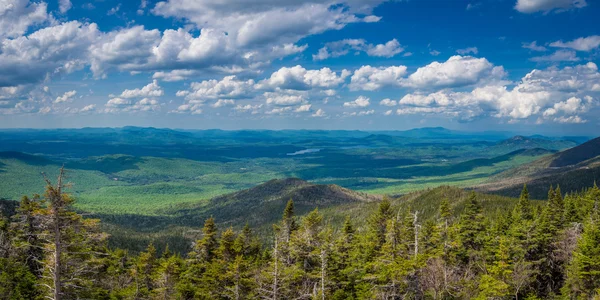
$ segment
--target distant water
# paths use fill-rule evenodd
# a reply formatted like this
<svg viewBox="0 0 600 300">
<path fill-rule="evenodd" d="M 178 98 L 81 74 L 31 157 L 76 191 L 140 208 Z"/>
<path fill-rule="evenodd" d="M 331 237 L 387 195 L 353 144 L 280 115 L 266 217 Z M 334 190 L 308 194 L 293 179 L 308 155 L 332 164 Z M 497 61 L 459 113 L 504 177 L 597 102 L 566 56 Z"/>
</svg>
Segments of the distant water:
<svg viewBox="0 0 600 300">
<path fill-rule="evenodd" d="M 307 149 L 298 151 L 291 153 L 287 153 L 288 156 L 303 155 L 301 154 L 315 153 L 320 151 L 322 150 L 317 148 L 313 148 L 311 149 Z"/>
</svg>

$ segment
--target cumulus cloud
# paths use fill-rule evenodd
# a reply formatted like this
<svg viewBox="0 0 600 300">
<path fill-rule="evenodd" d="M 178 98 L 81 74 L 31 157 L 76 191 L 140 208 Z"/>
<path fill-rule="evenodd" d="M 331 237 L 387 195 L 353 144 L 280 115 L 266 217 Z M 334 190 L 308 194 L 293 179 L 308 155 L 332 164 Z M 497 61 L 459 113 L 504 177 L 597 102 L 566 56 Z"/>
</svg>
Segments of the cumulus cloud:
<svg viewBox="0 0 600 300">
<path fill-rule="evenodd" d="M 311 115 L 313 117 L 326 117 L 326 114 L 324 110 L 319 108 L 316 112 Z"/>
<path fill-rule="evenodd" d="M 194 70 L 182 69 L 181 70 L 163 71 L 155 72 L 153 75 L 153 79 L 160 79 L 167 82 L 182 81 L 187 79 L 198 74 L 198 72 Z"/>
<path fill-rule="evenodd" d="M 587 4 L 586 0 L 517 0 L 515 7 L 516 10 L 522 13 L 530 13 L 543 12 L 547 13 L 555 10 L 559 12 L 572 9 L 582 8 L 588 5 Z"/>
<path fill-rule="evenodd" d="M 269 93 L 265 93 L 265 95 L 266 103 L 272 105 L 283 106 L 287 106 L 300 104 L 305 102 L 307 100 L 305 100 L 303 95 L 294 95 L 274 93 L 267 92 Z"/>
<path fill-rule="evenodd" d="M 249 112 L 252 114 L 258 114 L 263 106 L 263 104 L 256 104 L 254 105 L 250 104 L 242 105 L 238 104 L 234 109 L 235 111 L 242 112 L 246 113 Z"/>
<path fill-rule="evenodd" d="M 234 105 L 235 103 L 235 101 L 230 99 L 219 99 L 219 100 L 212 104 L 211 106 L 215 108 L 223 107 L 225 106 Z"/>
<path fill-rule="evenodd" d="M 440 113 L 466 120 L 483 115 L 487 115 L 498 118 L 508 118 L 514 121 L 539 116 L 546 120 L 558 122 L 577 121 L 576 117 L 568 118 L 575 114 L 579 115 L 588 112 L 596 103 L 593 96 L 595 82 L 600 79 L 600 74 L 596 65 L 592 62 L 572 67 L 565 67 L 561 69 L 554 67 L 543 70 L 533 70 L 522 78 L 520 82 L 516 83 L 512 88 L 506 85 L 486 85 L 477 87 L 469 92 L 454 92 L 447 90 L 438 91 L 433 93 L 416 93 L 408 94 L 398 101 L 399 108 L 396 114 L 419 114 Z"/>
<path fill-rule="evenodd" d="M 61 96 L 57 97 L 54 102 L 55 104 L 67 102 L 72 102 L 73 98 L 77 93 L 75 90 L 73 90 L 65 93 Z"/>
<path fill-rule="evenodd" d="M 469 56 L 457 56 L 450 57 L 446 62 L 435 62 L 420 68 L 408 77 L 404 85 L 410 87 L 424 89 L 465 86 L 502 79 L 506 74 L 503 67 L 494 65 L 484 58 L 477 58 Z"/>
<path fill-rule="evenodd" d="M 397 101 L 389 99 L 385 99 L 381 100 L 379 104 L 383 106 L 395 106 L 397 105 Z"/>
<path fill-rule="evenodd" d="M 264 80 L 259 83 L 258 88 L 276 88 L 298 90 L 307 90 L 313 88 L 318 88 L 329 89 L 337 86 L 344 82 L 345 78 L 350 75 L 349 71 L 343 70 L 339 75 L 328 68 L 324 68 L 317 70 L 308 70 L 298 64 L 297 66 L 291 67 L 283 67 L 271 75 L 270 78 Z"/>
<path fill-rule="evenodd" d="M 95 42 L 99 34 L 96 24 L 85 24 L 75 21 L 44 28 L 25 36 L 4 40 L 0 45 L 0 86 L 14 86 L 22 84 L 38 83 L 52 75 L 70 73 L 81 68 L 87 64 L 88 50 L 89 45 Z"/>
<path fill-rule="evenodd" d="M 320 49 L 317 54 L 313 55 L 313 60 L 323 60 L 329 58 L 333 58 L 347 55 L 350 51 L 354 51 L 356 53 L 365 52 L 369 56 L 390 58 L 404 51 L 404 49 L 396 39 L 392 39 L 384 44 L 376 44 L 378 45 L 369 44 L 363 39 L 347 39 L 338 41 L 326 43 L 324 47 Z"/>
<path fill-rule="evenodd" d="M 285 1 L 266 0 L 249 7 L 246 3 L 233 0 L 215 1 L 169 0 L 157 3 L 152 12 L 157 15 L 189 20 L 200 28 L 215 28 L 229 33 L 236 43 L 243 46 L 256 44 L 283 43 L 295 42 L 306 36 L 321 33 L 328 30 L 338 30 L 350 23 L 379 21 L 375 18 L 359 18 L 356 13 L 369 14 L 373 8 L 383 1 L 378 0 L 372 1 L 317 1 L 313 0 Z M 335 7 L 331 5 L 337 2 L 348 5 Z"/>
<path fill-rule="evenodd" d="M 407 66 L 376 67 L 368 66 L 362 66 L 362 67 L 355 71 L 351 78 L 351 82 L 349 86 L 351 90 L 366 90 L 370 91 L 377 90 L 383 87 L 397 86 L 401 86 L 402 78 L 407 72 Z"/>
<path fill-rule="evenodd" d="M 367 54 L 370 56 L 383 57 L 387 57 L 387 58 L 395 56 L 395 55 L 400 53 L 405 50 L 396 39 L 393 39 L 384 44 L 374 45 L 376 46 L 370 46 L 367 50 Z"/>
<path fill-rule="evenodd" d="M 202 108 L 201 110 L 202 104 L 181 104 L 183 105 L 178 106 L 176 110 L 172 111 L 174 113 L 189 113 L 193 115 L 202 114 Z"/>
<path fill-rule="evenodd" d="M 298 107 L 293 111 L 299 113 L 304 112 L 310 112 L 311 110 L 311 104 L 306 104 Z"/>
<path fill-rule="evenodd" d="M 47 12 L 47 5 L 45 2 L 33 3 L 28 0 L 4 0 L 0 6 L 0 40 L 7 37 L 12 38 L 18 37 L 25 33 L 30 26 L 43 23 L 49 19 Z"/>
<path fill-rule="evenodd" d="M 127 98 L 150 97 L 160 97 L 164 95 L 164 92 L 157 82 L 157 80 L 153 80 L 153 82 L 141 88 L 131 89 L 133 90 L 127 89 L 122 92 L 120 96 L 122 98 Z"/>
<path fill-rule="evenodd" d="M 366 107 L 370 105 L 370 99 L 366 97 L 362 96 L 360 96 L 355 100 L 350 102 L 346 102 L 342 105 L 345 107 L 354 108 L 359 108 Z"/>
<path fill-rule="evenodd" d="M 247 80 L 239 80 L 236 76 L 232 75 L 233 76 L 227 76 L 220 80 L 211 79 L 200 82 L 193 82 L 190 86 L 190 91 L 179 91 L 177 96 L 184 96 L 187 101 L 198 102 L 203 102 L 209 99 L 216 99 L 223 98 L 228 99 L 247 98 L 254 90 L 255 81 L 251 79 Z"/>
<path fill-rule="evenodd" d="M 562 101 L 554 104 L 554 106 L 545 110 L 543 114 L 544 117 L 553 116 L 558 113 L 562 112 L 566 114 L 573 114 L 587 111 L 588 108 L 586 107 L 581 98 L 572 97 L 564 101 Z"/>
<path fill-rule="evenodd" d="M 549 45 L 552 47 L 563 48 L 567 48 L 579 51 L 583 51 L 588 52 L 597 48 L 600 46 L 600 36 L 595 35 L 593 36 L 585 37 L 581 37 L 574 40 L 568 42 L 558 41 L 554 42 Z"/>
</svg>

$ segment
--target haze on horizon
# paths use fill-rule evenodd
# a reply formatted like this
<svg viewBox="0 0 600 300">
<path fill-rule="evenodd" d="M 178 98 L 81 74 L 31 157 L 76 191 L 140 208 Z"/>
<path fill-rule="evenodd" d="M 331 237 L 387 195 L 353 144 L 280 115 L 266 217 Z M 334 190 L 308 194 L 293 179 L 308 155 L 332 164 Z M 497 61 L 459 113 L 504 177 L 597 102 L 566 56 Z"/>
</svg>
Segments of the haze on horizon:
<svg viewBox="0 0 600 300">
<path fill-rule="evenodd" d="M 195 129 L 322 129 L 397 130 L 435 126 L 468 131 L 503 131 L 560 135 L 596 135 L 600 120 L 600 36 L 597 18 L 600 8 L 597 1 L 549 0 L 388 1 L 384 0 L 265 0 L 253 5 L 245 5 L 233 0 L 97 1 L 54 0 L 50 1 L 6 0 L 0 11 L 0 128 L 64 128 L 140 126 Z"/>
</svg>

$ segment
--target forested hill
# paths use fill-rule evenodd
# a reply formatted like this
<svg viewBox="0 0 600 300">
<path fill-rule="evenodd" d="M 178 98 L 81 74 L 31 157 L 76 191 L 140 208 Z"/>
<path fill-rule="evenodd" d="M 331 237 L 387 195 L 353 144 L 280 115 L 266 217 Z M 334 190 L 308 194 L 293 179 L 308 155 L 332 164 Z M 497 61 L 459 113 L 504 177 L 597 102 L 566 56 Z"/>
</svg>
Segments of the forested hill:
<svg viewBox="0 0 600 300">
<path fill-rule="evenodd" d="M 214 218 L 208 218 L 191 250 L 183 255 L 175 254 L 166 247 L 157 248 L 151 244 L 142 253 L 134 254 L 107 246 L 107 235 L 99 231 L 98 222 L 85 218 L 71 210 L 74 199 L 64 193 L 60 178 L 57 184 L 48 186 L 44 197 L 23 198 L 16 215 L 9 219 L 0 217 L 0 299 L 366 299 L 592 299 L 600 296 L 600 191 L 596 186 L 580 193 L 563 194 L 559 188 L 551 189 L 544 203 L 532 203 L 525 187 L 518 200 L 466 192 L 446 187 L 410 194 L 392 202 L 388 198 L 375 202 L 366 202 L 374 209 L 362 212 L 364 219 L 348 213 L 342 225 L 332 225 L 318 208 L 300 217 L 292 200 L 287 201 L 265 244 L 249 225 L 239 230 L 220 226 Z M 289 179 L 295 186 L 306 186 L 304 182 Z M 493 203 L 502 203 L 503 210 L 493 208 Z M 417 207 L 422 201 L 427 203 L 426 210 Z"/>
<path fill-rule="evenodd" d="M 510 196 L 517 196 L 523 183 L 527 183 L 533 197 L 540 199 L 544 198 L 548 187 L 552 184 L 561 186 L 564 191 L 570 191 L 579 190 L 587 186 L 593 185 L 595 181 L 600 181 L 600 138 L 596 138 L 580 145 L 545 157 L 535 161 L 507 170 L 489 178 L 486 183 L 479 186 L 478 189 L 485 191 L 503 194 Z"/>
</svg>

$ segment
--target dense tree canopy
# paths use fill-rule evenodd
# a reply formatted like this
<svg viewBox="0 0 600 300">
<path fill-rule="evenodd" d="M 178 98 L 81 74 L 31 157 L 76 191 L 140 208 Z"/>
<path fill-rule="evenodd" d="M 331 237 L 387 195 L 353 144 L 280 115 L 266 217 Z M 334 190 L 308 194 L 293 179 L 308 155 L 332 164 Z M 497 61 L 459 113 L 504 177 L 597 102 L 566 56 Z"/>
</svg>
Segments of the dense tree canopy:
<svg viewBox="0 0 600 300">
<path fill-rule="evenodd" d="M 151 244 L 140 254 L 132 254 L 120 249 L 109 249 L 105 244 L 106 236 L 97 230 L 98 221 L 84 218 L 71 209 L 73 199 L 64 191 L 60 176 L 56 184 L 48 183 L 46 194 L 23 198 L 16 214 L 10 219 L 0 219 L 0 299 L 326 299 L 590 299 L 600 297 L 600 191 L 597 186 L 581 192 L 563 195 L 559 188 L 550 188 L 548 201 L 540 206 L 530 203 L 526 186 L 513 207 L 499 216 L 487 214 L 474 192 L 468 198 L 460 215 L 450 213 L 455 203 L 442 198 L 438 213 L 432 218 L 421 218 L 417 210 L 395 207 L 387 197 L 365 222 L 348 217 L 340 228 L 333 228 L 317 209 L 301 217 L 295 215 L 293 199 L 289 201 L 268 243 L 262 243 L 248 225 L 238 232 L 231 228 L 218 228 L 213 218 L 206 219 L 201 238 L 194 243 L 191 253 L 182 256 L 167 249 L 157 249 Z"/>
</svg>

